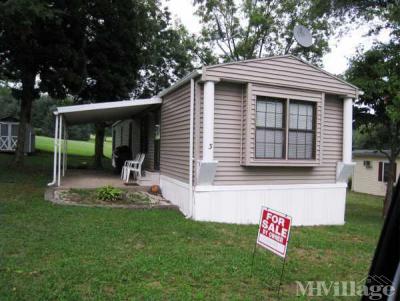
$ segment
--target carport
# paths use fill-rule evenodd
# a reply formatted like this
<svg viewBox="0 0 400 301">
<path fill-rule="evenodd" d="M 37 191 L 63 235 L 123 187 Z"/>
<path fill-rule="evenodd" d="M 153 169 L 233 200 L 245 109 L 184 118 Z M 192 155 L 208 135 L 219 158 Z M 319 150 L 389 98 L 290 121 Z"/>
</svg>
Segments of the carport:
<svg viewBox="0 0 400 301">
<path fill-rule="evenodd" d="M 72 125 L 99 122 L 105 121 L 103 122 L 122 120 L 130 117 L 152 106 L 161 104 L 162 102 L 161 98 L 155 97 L 147 99 L 134 99 L 121 101 L 97 103 L 78 105 L 59 107 L 54 111 L 55 119 L 54 146 L 54 151 L 53 178 L 52 182 L 48 183 L 49 186 L 61 186 L 61 178 L 65 175 L 67 168 L 67 154 L 68 126 Z"/>
</svg>

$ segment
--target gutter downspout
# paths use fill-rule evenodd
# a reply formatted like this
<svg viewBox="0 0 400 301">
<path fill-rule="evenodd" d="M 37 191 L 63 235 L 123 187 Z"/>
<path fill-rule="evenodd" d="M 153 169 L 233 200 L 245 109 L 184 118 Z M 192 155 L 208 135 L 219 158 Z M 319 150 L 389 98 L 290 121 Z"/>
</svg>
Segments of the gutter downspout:
<svg viewBox="0 0 400 301">
<path fill-rule="evenodd" d="M 190 81 L 190 112 L 189 143 L 189 212 L 188 217 L 193 217 L 194 200 L 193 195 L 193 164 L 194 160 L 193 155 L 194 135 L 193 130 L 194 132 L 194 100 L 195 86 L 193 77 Z"/>
<path fill-rule="evenodd" d="M 58 132 L 59 120 L 59 116 L 57 112 L 54 113 L 56 117 L 55 124 L 54 143 L 54 148 L 53 167 L 53 178 L 52 182 L 51 182 L 46 185 L 51 186 L 52 186 L 56 184 L 57 172 L 57 146 Z"/>
</svg>

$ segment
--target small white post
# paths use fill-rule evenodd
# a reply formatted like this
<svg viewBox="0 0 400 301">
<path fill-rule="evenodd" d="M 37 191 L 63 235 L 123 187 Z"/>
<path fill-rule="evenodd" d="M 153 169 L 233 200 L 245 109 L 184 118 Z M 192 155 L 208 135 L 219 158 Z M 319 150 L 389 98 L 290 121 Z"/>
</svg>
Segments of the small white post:
<svg viewBox="0 0 400 301">
<path fill-rule="evenodd" d="M 63 155 L 62 172 L 62 176 L 65 176 L 66 166 L 66 152 L 67 154 L 66 141 L 67 136 L 66 125 L 64 121 L 64 127 L 63 144 Z"/>
<path fill-rule="evenodd" d="M 63 123 L 63 116 L 61 115 L 59 115 L 59 127 L 58 142 L 57 140 L 58 146 L 58 173 L 57 182 L 57 186 L 60 186 L 61 180 L 61 164 L 62 148 L 61 141 L 62 137 Z"/>
<path fill-rule="evenodd" d="M 344 97 L 343 108 L 343 136 L 342 161 L 345 165 L 352 162 L 352 129 L 353 113 L 352 98 L 348 97 L 346 97 L 345 99 Z"/>
<path fill-rule="evenodd" d="M 214 113 L 215 91 L 215 83 L 212 81 L 208 81 L 204 83 L 204 95 L 203 102 L 204 100 L 203 111 L 203 162 L 209 162 L 213 161 L 214 157 Z"/>
<path fill-rule="evenodd" d="M 57 156 L 58 144 L 57 146 L 59 127 L 59 115 L 55 115 L 55 122 L 54 139 L 54 143 L 53 170 L 53 178 L 52 182 L 48 183 L 48 186 L 52 186 L 52 185 L 56 184 L 57 172 Z"/>
</svg>

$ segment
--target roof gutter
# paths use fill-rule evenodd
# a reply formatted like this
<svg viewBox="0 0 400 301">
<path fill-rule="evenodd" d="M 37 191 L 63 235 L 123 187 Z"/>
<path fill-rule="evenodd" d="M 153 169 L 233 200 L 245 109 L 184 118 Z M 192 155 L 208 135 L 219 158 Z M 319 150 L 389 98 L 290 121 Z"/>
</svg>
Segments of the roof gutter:
<svg viewBox="0 0 400 301">
<path fill-rule="evenodd" d="M 202 74 L 202 70 L 195 70 L 176 82 L 171 86 L 170 87 L 163 90 L 156 96 L 161 97 L 162 97 L 172 92 L 183 85 L 187 83 L 192 79 Z"/>
</svg>

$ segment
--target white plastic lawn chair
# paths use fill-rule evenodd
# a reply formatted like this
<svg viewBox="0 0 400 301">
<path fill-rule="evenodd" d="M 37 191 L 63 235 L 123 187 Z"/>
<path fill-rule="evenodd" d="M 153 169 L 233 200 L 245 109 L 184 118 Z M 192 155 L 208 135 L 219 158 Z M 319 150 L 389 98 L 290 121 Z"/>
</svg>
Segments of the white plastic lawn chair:
<svg viewBox="0 0 400 301">
<path fill-rule="evenodd" d="M 140 179 L 142 175 L 141 168 L 142 170 L 142 165 L 145 158 L 145 154 L 141 154 L 139 159 L 138 162 L 134 162 L 131 166 L 128 166 L 126 170 L 127 170 L 125 181 L 127 183 L 129 182 L 130 174 L 133 173 L 135 179 Z"/>
<path fill-rule="evenodd" d="M 121 175 L 121 179 L 125 180 L 127 171 L 127 167 L 132 166 L 132 164 L 136 162 L 137 164 L 138 160 L 139 162 L 140 156 L 142 154 L 138 153 L 135 158 L 134 160 L 127 160 L 125 161 L 123 166 L 122 168 Z"/>
</svg>

